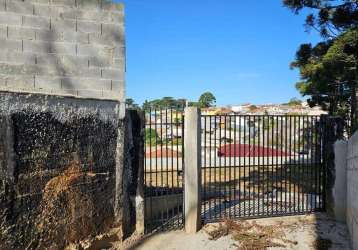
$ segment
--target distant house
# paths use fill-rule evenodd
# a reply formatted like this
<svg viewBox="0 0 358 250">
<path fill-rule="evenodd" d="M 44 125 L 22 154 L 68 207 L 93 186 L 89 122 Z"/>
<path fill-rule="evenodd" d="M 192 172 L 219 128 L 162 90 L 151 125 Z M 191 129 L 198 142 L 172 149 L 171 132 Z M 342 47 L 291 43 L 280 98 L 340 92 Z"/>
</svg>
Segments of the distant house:
<svg viewBox="0 0 358 250">
<path fill-rule="evenodd" d="M 218 148 L 217 156 L 222 157 L 275 157 L 279 156 L 280 157 L 290 156 L 293 155 L 289 152 L 283 151 L 276 149 L 260 146 L 256 145 L 240 144 L 227 144 Z"/>
</svg>

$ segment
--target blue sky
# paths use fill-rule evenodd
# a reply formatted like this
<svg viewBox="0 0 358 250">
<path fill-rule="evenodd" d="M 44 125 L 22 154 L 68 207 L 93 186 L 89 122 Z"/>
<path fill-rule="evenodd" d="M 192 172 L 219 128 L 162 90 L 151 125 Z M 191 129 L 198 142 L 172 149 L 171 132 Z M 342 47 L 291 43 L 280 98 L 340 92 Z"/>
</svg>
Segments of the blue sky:
<svg viewBox="0 0 358 250">
<path fill-rule="evenodd" d="M 320 40 L 315 32 L 306 33 L 303 26 L 305 15 L 295 15 L 289 10 L 282 6 L 281 0 L 126 0 L 122 0 L 125 5 L 127 58 L 126 89 L 127 97 L 131 97 L 140 104 L 146 99 L 150 100 L 167 96 L 197 100 L 201 93 L 205 91 L 210 91 L 216 96 L 218 105 L 234 105 L 248 102 L 258 104 L 287 102 L 291 97 L 301 97 L 294 87 L 294 83 L 299 79 L 298 71 L 289 70 L 289 63 L 293 60 L 295 52 L 300 44 L 304 42 L 311 42 L 315 43 Z"/>
</svg>

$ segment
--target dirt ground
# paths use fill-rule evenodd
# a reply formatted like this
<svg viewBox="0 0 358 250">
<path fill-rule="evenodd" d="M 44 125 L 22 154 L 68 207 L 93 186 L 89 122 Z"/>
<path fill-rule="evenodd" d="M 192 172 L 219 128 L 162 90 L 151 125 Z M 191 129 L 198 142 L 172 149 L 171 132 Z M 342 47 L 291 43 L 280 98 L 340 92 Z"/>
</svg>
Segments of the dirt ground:
<svg viewBox="0 0 358 250">
<path fill-rule="evenodd" d="M 205 225 L 201 231 L 196 234 L 191 235 L 181 231 L 177 231 L 155 234 L 147 237 L 137 242 L 130 241 L 124 244 L 114 245 L 112 249 L 164 250 L 201 250 L 248 249 L 315 249 L 319 250 L 334 249 L 341 250 L 350 248 L 348 232 L 345 225 L 331 220 L 324 214 L 317 214 L 315 215 L 309 215 L 260 219 L 240 221 L 236 221 L 228 220 L 220 223 L 216 223 Z"/>
</svg>

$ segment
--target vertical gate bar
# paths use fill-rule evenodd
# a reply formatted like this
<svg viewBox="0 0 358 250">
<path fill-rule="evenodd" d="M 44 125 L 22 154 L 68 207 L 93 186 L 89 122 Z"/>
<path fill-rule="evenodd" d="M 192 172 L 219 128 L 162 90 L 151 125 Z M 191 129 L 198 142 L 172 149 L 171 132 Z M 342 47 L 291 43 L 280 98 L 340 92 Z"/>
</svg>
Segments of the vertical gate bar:
<svg viewBox="0 0 358 250">
<path fill-rule="evenodd" d="M 160 184 L 161 182 L 160 189 L 160 195 L 162 196 L 164 195 L 163 180 L 163 124 L 162 109 L 160 109 L 160 125 L 159 123 L 160 129 Z M 164 220 L 164 215 L 163 208 L 161 208 L 161 222 L 165 221 Z"/>
<path fill-rule="evenodd" d="M 323 138 L 323 167 L 322 184 L 322 190 L 323 194 L 322 199 L 322 207 L 323 211 L 325 211 L 326 205 L 326 183 L 327 173 L 326 156 L 327 130 L 328 126 L 326 116 L 322 116 L 324 117 Z"/>
<path fill-rule="evenodd" d="M 171 161 L 171 182 L 170 194 L 173 195 L 174 193 L 174 173 L 173 175 L 174 169 L 174 128 L 173 113 L 173 109 L 170 109 L 170 124 L 171 142 L 171 150 L 172 154 Z M 171 218 L 174 218 L 174 211 L 175 207 L 171 208 Z M 176 118 L 178 113 L 176 111 Z M 176 154 L 178 157 L 178 152 Z M 167 174 L 169 175 L 169 171 Z M 174 221 L 173 222 L 174 224 Z"/>
<path fill-rule="evenodd" d="M 169 187 L 168 172 L 169 168 L 168 157 L 169 157 L 168 152 L 168 108 L 166 108 L 165 111 L 165 141 L 166 159 L 166 164 L 165 168 L 166 178 L 165 182 L 166 181 L 164 189 L 165 189 L 165 195 L 170 195 L 169 192 Z M 169 215 L 169 210 L 168 205 L 169 204 L 165 203 L 166 209 L 166 221 L 168 221 Z"/>
<path fill-rule="evenodd" d="M 322 197 L 323 197 L 321 181 L 322 173 L 322 167 L 324 160 L 323 161 L 324 155 L 323 157 L 324 151 L 324 145 L 323 140 L 324 127 L 323 122 L 324 124 L 323 118 L 321 115 L 320 120 L 319 134 L 320 136 L 319 140 L 320 144 L 320 151 L 319 149 L 320 155 L 320 165 L 318 173 L 318 182 L 319 198 L 319 202 L 318 206 L 320 211 L 322 208 Z"/>
<path fill-rule="evenodd" d="M 261 196 L 262 196 L 261 202 L 262 210 L 261 215 L 265 215 L 265 203 L 266 185 L 267 182 L 265 176 L 266 176 L 265 151 L 266 150 L 265 143 L 265 116 L 262 116 L 262 123 L 261 130 L 259 126 L 259 129 L 261 133 L 262 131 L 261 138 L 262 142 L 261 143 L 261 152 L 260 157 L 262 157 L 262 162 L 261 160 L 262 168 L 262 192 Z"/>
<path fill-rule="evenodd" d="M 266 215 L 264 214 L 267 212 L 267 208 L 265 202 L 265 198 L 267 198 L 267 195 L 266 195 L 268 191 L 267 187 L 268 183 L 267 176 L 267 160 L 266 162 L 267 154 L 267 149 L 265 131 L 265 125 L 266 117 L 265 114 L 262 118 L 262 148 L 263 146 L 262 155 L 263 173 L 263 184 L 262 203 L 262 215 Z M 265 210 L 266 207 L 266 211 Z"/>
<path fill-rule="evenodd" d="M 272 121 L 271 136 L 271 148 L 272 148 L 270 156 L 271 160 L 271 215 L 275 214 L 274 213 L 274 205 L 273 201 L 274 195 L 274 168 L 275 164 L 273 160 L 274 160 L 274 140 L 275 122 L 275 117 L 273 116 L 271 116 Z"/>
<path fill-rule="evenodd" d="M 153 194 L 152 177 L 152 133 L 151 114 L 151 109 L 149 109 L 149 147 L 149 176 L 150 180 L 149 184 L 150 209 L 150 220 L 148 221 L 151 221 L 153 217 L 152 212 L 152 198 Z M 147 132 L 147 130 L 145 130 L 145 135 Z M 147 168 L 145 168 L 145 173 L 147 170 Z M 145 159 L 147 156 L 148 155 L 145 155 Z M 147 159 L 144 160 L 147 162 Z M 148 225 L 150 225 L 149 222 Z M 146 145 L 145 146 L 146 148 Z"/>
<path fill-rule="evenodd" d="M 207 130 L 206 117 L 201 116 L 203 117 L 199 118 L 204 120 L 204 130 L 201 134 L 202 137 L 204 141 L 204 148 L 202 156 L 204 158 L 202 161 L 201 171 L 205 173 L 201 175 L 204 177 L 202 181 L 203 193 L 203 202 L 204 202 L 202 206 L 202 214 L 205 213 L 205 212 L 207 208 L 206 200 L 207 190 L 207 185 L 206 181 L 207 177 L 207 168 L 206 170 L 207 165 L 206 154 L 207 150 L 206 145 L 206 128 Z"/>
<path fill-rule="evenodd" d="M 305 118 L 307 119 L 306 130 L 306 137 L 307 143 L 306 141 L 307 154 L 306 173 L 307 179 L 307 183 L 306 200 L 306 210 L 307 212 L 311 211 L 310 209 L 309 198 L 311 197 L 310 193 L 311 183 L 310 168 L 311 170 L 310 153 L 310 117 L 308 116 Z"/>
<path fill-rule="evenodd" d="M 252 133 L 251 118 L 252 116 L 250 114 L 249 119 L 249 156 L 248 154 L 249 161 L 248 165 L 249 169 L 249 182 L 248 186 L 249 190 L 249 205 L 248 216 L 251 216 L 251 212 L 255 209 L 254 206 L 254 201 L 251 200 L 253 196 L 253 191 L 252 187 L 254 183 L 253 182 L 252 177 L 253 177 L 251 173 L 252 171 L 251 161 L 252 155 L 252 148 L 251 150 L 252 145 L 251 144 L 252 136 L 251 131 Z M 253 206 L 253 210 L 252 208 L 251 206 Z"/>
<path fill-rule="evenodd" d="M 237 116 L 233 116 L 234 120 L 234 146 L 233 144 L 234 148 L 234 181 L 233 179 L 234 185 L 234 197 L 235 201 L 234 212 L 234 217 L 238 216 L 237 215 L 237 191 L 236 191 L 238 188 L 240 192 L 240 187 L 237 187 L 236 171 L 237 165 L 236 166 L 237 148 L 237 141 L 236 132 L 237 126 L 236 122 L 237 120 Z M 239 203 L 240 205 L 240 200 Z M 239 170 L 240 172 L 240 169 Z"/>
<path fill-rule="evenodd" d="M 309 116 L 306 116 L 306 146 L 307 152 L 306 165 L 305 169 L 306 171 L 307 185 L 308 183 L 306 190 L 306 211 L 308 212 L 310 211 L 309 206 L 309 199 L 311 183 L 310 181 L 311 181 L 309 174 L 310 166 L 310 160 L 309 158 L 310 154 L 309 150 L 310 136 L 309 132 L 310 128 Z"/>
<path fill-rule="evenodd" d="M 227 180 L 227 156 L 229 152 L 227 151 L 229 151 L 227 147 L 227 139 L 226 141 L 227 135 L 227 115 L 224 115 L 224 145 L 225 149 L 224 166 L 224 180 L 223 184 L 224 190 L 224 214 L 226 218 L 227 216 L 227 198 L 228 194 L 227 192 L 228 184 L 226 180 Z"/>
<path fill-rule="evenodd" d="M 261 140 L 260 132 L 261 134 L 261 128 L 260 124 L 262 116 L 258 116 L 258 123 L 257 127 L 258 133 L 258 154 L 257 152 L 258 158 L 257 156 L 258 162 L 258 192 L 259 194 L 257 200 L 258 198 L 258 211 L 259 215 L 261 215 L 263 214 L 261 210 L 260 212 L 260 203 L 262 203 L 262 201 L 263 200 L 259 199 L 263 197 L 263 190 L 262 186 L 263 182 L 261 176 L 262 171 L 261 159 L 263 152 L 261 143 L 260 138 Z M 261 207 L 263 207 L 262 205 Z"/>
<path fill-rule="evenodd" d="M 146 113 L 144 111 L 144 135 L 143 154 L 144 152 L 143 158 L 144 176 L 143 181 L 144 187 L 144 189 L 147 183 L 146 172 L 146 140 L 145 142 L 146 134 L 146 124 L 147 126 L 146 119 Z M 145 193 L 145 190 L 144 191 Z"/>
<path fill-rule="evenodd" d="M 214 120 L 214 151 L 215 149 L 214 156 L 214 196 L 214 206 L 215 210 L 213 211 L 214 213 L 214 217 L 216 220 L 217 216 L 217 212 L 216 210 L 217 204 L 217 188 L 218 190 L 217 183 L 217 155 L 219 151 L 217 149 L 217 115 L 213 116 Z"/>
<path fill-rule="evenodd" d="M 242 117 L 240 114 L 239 119 L 239 142 L 238 146 L 239 152 L 239 174 L 238 178 L 239 192 L 239 217 L 243 216 L 242 215 L 241 210 L 241 205 L 242 201 L 241 199 L 242 195 L 241 184 L 242 181 L 241 176 L 243 171 L 242 166 L 242 151 L 241 153 L 242 147 L 241 148 L 242 143 L 241 132 L 242 128 L 241 123 Z"/>
<path fill-rule="evenodd" d="M 317 178 L 318 162 L 319 157 L 318 156 L 318 125 L 317 127 L 318 122 L 318 118 L 316 115 L 315 120 L 314 128 L 315 134 L 315 143 L 314 141 L 315 147 L 315 153 L 314 151 L 315 157 L 315 172 L 314 170 L 315 174 L 314 179 L 315 180 L 314 187 L 315 187 L 314 190 L 315 198 L 314 205 L 315 203 L 314 209 L 316 212 L 317 208 L 317 198 L 318 194 L 317 185 Z"/>
<path fill-rule="evenodd" d="M 246 180 L 247 182 L 246 173 L 246 141 L 246 128 L 247 124 L 246 117 L 244 114 L 244 148 L 243 146 L 244 152 L 244 179 L 243 177 L 244 185 L 243 184 L 244 192 L 244 202 L 243 207 L 244 205 L 243 212 L 243 216 L 246 217 L 246 188 Z"/>
<path fill-rule="evenodd" d="M 231 115 L 228 116 L 229 120 L 228 122 L 229 124 L 229 142 L 230 150 L 229 155 L 230 153 L 229 164 L 229 176 L 228 180 L 230 196 L 229 203 L 229 215 L 230 219 L 232 217 L 232 213 L 231 208 L 234 200 L 232 194 L 235 189 L 235 188 L 233 185 L 233 181 L 231 181 L 232 177 L 232 170 L 231 172 L 232 164 L 232 136 L 231 131 L 232 131 Z"/>
<path fill-rule="evenodd" d="M 313 154 L 313 140 L 314 142 L 313 133 L 313 118 L 315 118 L 311 116 L 310 123 L 310 127 L 309 131 L 310 139 L 309 147 L 310 155 L 310 169 L 309 167 L 310 173 L 310 208 L 310 212 L 314 211 L 313 210 L 312 207 L 313 202 L 312 199 L 314 195 L 313 190 L 313 185 L 314 185 L 313 181 L 314 171 L 313 167 L 314 163 Z"/>
<path fill-rule="evenodd" d="M 248 125 L 249 133 L 249 150 L 248 154 L 249 166 L 248 164 L 249 172 L 248 174 L 249 178 L 248 188 L 249 190 L 249 201 L 248 212 L 248 216 L 252 215 L 251 214 L 251 196 L 252 198 L 251 189 L 251 156 L 251 117 L 250 115 L 248 116 L 249 120 L 248 122 L 249 126 Z"/>
<path fill-rule="evenodd" d="M 210 193 L 208 197 L 209 201 L 209 213 L 208 215 L 210 220 L 212 216 L 212 207 L 211 202 L 212 198 L 211 197 L 213 192 L 212 189 L 212 185 L 211 181 L 212 181 L 211 177 L 212 167 L 212 117 L 210 116 L 206 118 L 209 118 L 209 167 L 210 165 L 209 172 L 209 182 L 208 182 Z"/>
<path fill-rule="evenodd" d="M 283 211 L 283 175 L 283 163 L 282 165 L 283 157 L 283 116 L 280 116 L 280 179 L 279 177 L 280 183 L 280 212 L 282 215 Z"/>
<path fill-rule="evenodd" d="M 220 219 L 222 210 L 221 205 L 221 196 L 222 198 L 221 189 L 221 156 L 218 155 L 218 168 L 219 173 L 217 177 L 218 196 L 218 200 L 217 200 L 219 204 L 219 212 L 217 215 Z M 219 127 L 218 125 L 219 132 L 218 137 L 220 138 L 216 138 L 219 140 L 219 144 L 217 148 L 218 148 L 218 152 L 220 151 L 221 153 L 221 115 L 218 116 L 219 120 Z M 217 176 L 217 173 L 216 174 Z"/>
<path fill-rule="evenodd" d="M 303 124 L 303 149 L 302 149 L 304 157 L 303 160 L 304 160 L 303 169 L 303 177 L 304 183 L 303 181 L 304 193 L 304 201 L 303 199 L 304 205 L 304 212 L 307 212 L 308 210 L 308 203 L 307 205 L 308 197 L 308 189 L 309 185 L 308 172 L 307 173 L 308 167 L 308 161 L 307 149 L 308 138 L 307 134 L 308 126 L 308 116 L 306 115 L 302 117 L 304 121 Z"/>
<path fill-rule="evenodd" d="M 288 187 L 287 188 L 288 178 L 288 171 L 287 173 L 288 165 L 287 167 L 288 161 L 287 157 L 288 153 L 288 137 L 287 139 L 288 131 L 288 118 L 286 114 L 284 118 L 285 122 L 284 130 L 285 132 L 285 144 L 284 148 L 285 152 L 284 158 L 285 156 L 285 165 L 284 169 L 285 181 L 285 213 L 288 213 L 288 209 L 287 208 L 291 206 L 290 202 L 287 201 Z"/>
<path fill-rule="evenodd" d="M 157 112 L 155 109 L 155 124 L 154 122 L 155 130 L 155 177 L 155 191 L 157 197 L 158 195 L 158 163 L 158 140 L 157 129 L 158 131 L 157 124 Z"/>
<path fill-rule="evenodd" d="M 289 174 L 289 185 L 288 190 L 290 195 L 289 196 L 290 208 L 289 206 L 290 214 L 292 213 L 292 206 L 294 206 L 294 203 L 292 204 L 292 167 L 292 117 L 290 116 L 287 118 L 290 125 L 289 126 L 289 139 L 288 143 L 289 153 L 289 158 L 290 158 L 288 162 L 289 166 L 288 167 L 290 171 Z"/>
<path fill-rule="evenodd" d="M 270 133 L 270 117 L 268 114 L 266 117 L 267 124 L 266 139 L 266 177 L 267 181 L 266 192 L 267 193 L 266 198 L 266 205 L 265 203 L 266 210 L 266 214 L 268 217 L 269 213 L 269 205 L 270 207 L 269 200 L 270 187 L 271 181 L 271 175 L 270 168 L 271 170 L 270 163 L 269 151 Z"/>
<path fill-rule="evenodd" d="M 302 200 L 302 212 L 305 212 L 306 210 L 306 204 L 305 204 L 307 199 L 306 188 L 306 183 L 307 185 L 306 178 L 307 178 L 306 175 L 305 171 L 306 167 L 305 141 L 305 133 L 306 127 L 305 116 L 303 116 L 302 119 L 303 120 L 302 125 L 302 151 L 303 155 L 302 176 L 302 184 L 303 192 L 302 190 L 303 195 Z"/>
<path fill-rule="evenodd" d="M 181 175 L 182 181 L 180 186 L 179 177 L 179 172 L 177 172 L 177 176 L 178 186 L 182 191 L 181 192 L 183 196 L 183 202 L 182 206 L 178 206 L 177 211 L 178 209 L 178 214 L 177 219 L 178 217 L 178 223 L 184 224 L 185 222 L 185 215 L 184 217 L 185 210 L 184 212 L 185 206 L 185 182 L 184 178 L 185 170 L 184 155 L 185 157 L 185 149 L 184 145 L 185 141 L 185 133 L 184 135 L 185 124 L 184 107 L 182 107 L 181 122 L 181 137 L 182 135 L 181 148 L 182 155 L 181 162 Z M 179 169 L 179 161 L 177 157 L 177 169 Z M 180 217 L 179 215 L 181 212 L 182 216 Z M 178 145 L 177 143 L 177 147 L 178 149 Z"/>
<path fill-rule="evenodd" d="M 300 201 L 299 206 L 300 210 L 298 210 L 302 213 L 304 208 L 303 207 L 304 192 L 303 187 L 304 182 L 303 181 L 303 166 L 302 161 L 304 157 L 302 157 L 302 136 L 303 122 L 301 118 L 303 117 L 299 117 L 299 125 L 298 123 L 299 129 L 299 169 L 300 169 L 299 173 L 300 197 Z M 301 128 L 301 124 L 302 122 L 302 126 Z"/>
<path fill-rule="evenodd" d="M 153 187 L 153 179 L 154 177 L 152 173 L 153 172 L 152 151 L 152 138 L 151 135 L 149 140 L 150 142 L 150 186 L 150 194 L 151 192 L 150 199 L 150 220 L 152 223 L 153 217 L 153 202 L 152 197 L 154 196 L 155 192 L 154 192 L 155 187 Z M 150 108 L 150 133 L 152 133 L 152 128 L 151 117 L 152 119 L 151 114 L 152 110 Z M 154 136 L 156 137 L 156 132 L 155 130 Z"/>
<path fill-rule="evenodd" d="M 297 151 L 298 153 L 297 158 L 298 156 L 297 163 L 297 179 L 298 191 L 297 198 L 298 196 L 297 204 L 298 202 L 297 206 L 298 212 L 301 212 L 301 196 L 302 196 L 301 192 L 302 188 L 301 181 L 301 159 L 300 150 L 301 132 L 301 120 L 299 115 L 297 118 L 298 122 L 297 127 Z"/>
<path fill-rule="evenodd" d="M 275 195 L 276 207 L 276 211 L 275 212 L 277 216 L 278 212 L 278 189 L 277 189 L 279 185 L 278 184 L 278 170 L 279 166 L 278 159 L 279 137 L 279 118 L 276 114 L 276 161 L 275 178 Z"/>
</svg>

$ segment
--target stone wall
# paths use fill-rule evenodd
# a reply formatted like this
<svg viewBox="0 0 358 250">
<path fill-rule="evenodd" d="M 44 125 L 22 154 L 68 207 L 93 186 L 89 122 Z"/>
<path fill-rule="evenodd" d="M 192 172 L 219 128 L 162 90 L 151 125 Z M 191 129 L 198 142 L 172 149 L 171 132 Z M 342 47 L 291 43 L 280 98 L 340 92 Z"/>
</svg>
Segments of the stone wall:
<svg viewBox="0 0 358 250">
<path fill-rule="evenodd" d="M 0 249 L 62 249 L 68 244 L 77 242 L 102 233 L 114 227 L 120 226 L 127 205 L 122 203 L 123 169 L 123 146 L 124 137 L 123 120 L 119 119 L 119 103 L 112 101 L 101 101 L 33 94 L 24 94 L 0 93 L 0 239 Z"/>
<path fill-rule="evenodd" d="M 60 95 L 70 95 L 89 98 L 118 100 L 123 101 L 124 95 L 125 48 L 124 25 L 124 13 L 122 4 L 113 4 L 108 0 L 0 0 L 0 90 L 6 90 L 16 92 L 42 93 Z"/>
</svg>

